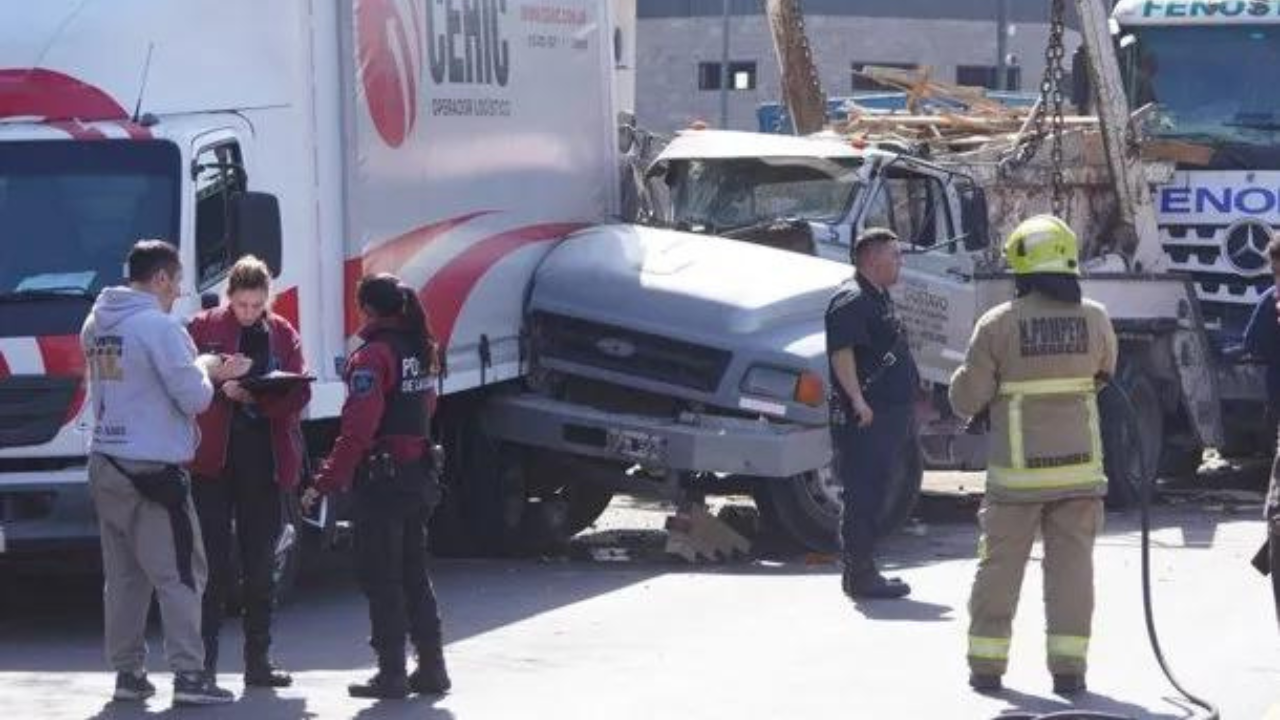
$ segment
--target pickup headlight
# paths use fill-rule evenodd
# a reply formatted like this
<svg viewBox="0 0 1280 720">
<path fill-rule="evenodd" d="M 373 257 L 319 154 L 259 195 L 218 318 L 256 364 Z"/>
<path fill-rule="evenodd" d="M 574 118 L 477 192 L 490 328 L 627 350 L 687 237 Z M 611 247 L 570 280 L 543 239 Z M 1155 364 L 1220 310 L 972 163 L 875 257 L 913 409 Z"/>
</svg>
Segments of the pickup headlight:
<svg viewBox="0 0 1280 720">
<path fill-rule="evenodd" d="M 811 372 L 801 372 L 766 366 L 757 366 L 750 369 L 743 379 L 741 390 L 747 394 L 781 400 L 798 402 L 815 407 L 820 406 L 825 398 L 825 384 L 821 377 Z"/>
</svg>

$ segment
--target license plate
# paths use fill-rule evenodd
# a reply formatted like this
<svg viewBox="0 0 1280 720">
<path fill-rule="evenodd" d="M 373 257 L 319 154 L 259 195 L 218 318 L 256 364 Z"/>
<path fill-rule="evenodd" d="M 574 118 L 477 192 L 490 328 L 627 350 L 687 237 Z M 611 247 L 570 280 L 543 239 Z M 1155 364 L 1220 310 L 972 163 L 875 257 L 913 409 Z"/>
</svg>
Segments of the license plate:
<svg viewBox="0 0 1280 720">
<path fill-rule="evenodd" d="M 609 435 L 609 449 L 616 454 L 631 460 L 649 462 L 660 462 L 665 454 L 665 442 L 661 437 L 637 431 L 623 430 L 610 430 Z"/>
</svg>

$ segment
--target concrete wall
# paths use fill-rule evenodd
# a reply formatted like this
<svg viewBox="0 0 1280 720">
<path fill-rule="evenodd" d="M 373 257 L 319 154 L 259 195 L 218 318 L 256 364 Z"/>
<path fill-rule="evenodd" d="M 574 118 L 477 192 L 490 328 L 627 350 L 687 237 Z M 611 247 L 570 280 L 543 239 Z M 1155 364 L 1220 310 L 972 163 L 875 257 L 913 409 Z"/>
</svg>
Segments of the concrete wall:
<svg viewBox="0 0 1280 720">
<path fill-rule="evenodd" d="M 937 79 L 954 83 L 958 65 L 995 65 L 995 22 L 971 20 L 940 20 L 810 15 L 806 19 L 807 32 L 825 91 L 829 96 L 846 95 L 852 91 L 852 63 L 913 63 L 931 66 Z M 637 28 L 637 111 L 641 124 L 654 132 L 671 132 L 698 118 L 719 127 L 719 92 L 698 90 L 698 63 L 721 60 L 721 17 L 642 17 Z M 755 91 L 730 91 L 728 128 L 755 130 L 757 105 L 780 99 L 779 72 L 765 16 L 761 14 L 730 17 L 730 61 L 756 61 L 758 76 Z M 1020 59 L 1023 90 L 1034 90 L 1039 84 L 1048 29 L 1045 24 L 1017 24 L 1008 49 Z M 1068 29 L 1067 72 L 1071 53 L 1079 43 L 1078 34 Z"/>
</svg>

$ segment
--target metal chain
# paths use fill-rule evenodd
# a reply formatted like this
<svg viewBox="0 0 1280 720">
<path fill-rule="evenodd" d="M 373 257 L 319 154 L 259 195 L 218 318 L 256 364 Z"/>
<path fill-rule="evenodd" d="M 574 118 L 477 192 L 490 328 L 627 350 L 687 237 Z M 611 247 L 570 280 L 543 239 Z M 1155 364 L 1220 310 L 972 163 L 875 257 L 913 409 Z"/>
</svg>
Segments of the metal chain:
<svg viewBox="0 0 1280 720">
<path fill-rule="evenodd" d="M 809 70 L 809 84 L 816 94 L 821 95 L 821 87 L 816 65 L 813 60 L 811 48 L 806 31 L 805 18 L 801 2 L 797 0 L 796 5 L 796 11 L 794 15 L 796 22 L 796 35 L 800 40 L 800 46 Z"/>
<path fill-rule="evenodd" d="M 795 0 L 794 12 L 786 14 L 793 18 L 792 37 L 799 37 L 799 45 L 805 59 L 806 64 L 809 69 L 809 84 L 816 94 L 822 96 L 820 80 L 806 31 L 805 18 L 802 5 L 800 0 Z M 781 130 L 781 116 L 778 129 Z M 785 108 L 786 102 L 784 97 L 783 104 Z M 794 128 L 794 119 L 791 120 Z M 825 104 L 825 96 L 823 98 Z"/>
<path fill-rule="evenodd" d="M 1062 218 L 1065 207 L 1065 178 L 1063 166 L 1064 88 L 1065 72 L 1063 62 L 1065 55 L 1064 35 L 1065 31 L 1065 0 L 1052 0 L 1049 36 L 1044 55 L 1045 67 L 1040 86 L 1040 97 L 1031 117 L 1034 131 L 1024 138 L 1012 152 L 999 163 L 999 171 L 1004 176 L 1029 162 L 1039 151 L 1047 134 L 1051 140 L 1051 207 L 1054 214 Z"/>
</svg>

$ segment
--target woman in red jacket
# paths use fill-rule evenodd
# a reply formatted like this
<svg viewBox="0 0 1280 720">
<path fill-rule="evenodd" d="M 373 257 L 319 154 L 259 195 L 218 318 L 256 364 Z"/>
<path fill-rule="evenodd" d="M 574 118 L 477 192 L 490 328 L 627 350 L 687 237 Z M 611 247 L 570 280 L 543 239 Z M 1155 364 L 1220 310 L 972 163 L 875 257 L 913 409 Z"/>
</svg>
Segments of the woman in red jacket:
<svg viewBox="0 0 1280 720">
<path fill-rule="evenodd" d="M 206 654 L 206 671 L 216 673 L 219 631 L 229 586 L 233 581 L 230 564 L 233 520 L 236 528 L 244 586 L 244 685 L 277 688 L 291 684 L 291 677 L 274 665 L 270 657 L 270 626 L 275 548 L 282 529 L 282 496 L 300 482 L 303 446 L 299 415 L 310 399 L 310 389 L 302 383 L 285 392 L 250 394 L 237 380 L 222 382 L 209 409 L 198 418 L 201 438 L 192 466 L 193 495 L 210 567 L 204 596 L 202 629 Z M 265 262 L 248 255 L 233 265 L 228 281 L 228 305 L 200 313 L 188 329 L 200 352 L 247 355 L 253 362 L 250 377 L 277 370 L 304 374 L 305 367 L 299 334 L 289 322 L 269 310 L 270 274 Z"/>
</svg>

